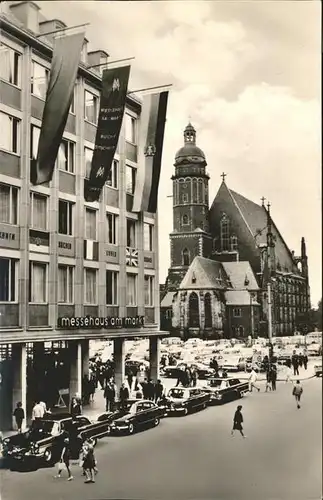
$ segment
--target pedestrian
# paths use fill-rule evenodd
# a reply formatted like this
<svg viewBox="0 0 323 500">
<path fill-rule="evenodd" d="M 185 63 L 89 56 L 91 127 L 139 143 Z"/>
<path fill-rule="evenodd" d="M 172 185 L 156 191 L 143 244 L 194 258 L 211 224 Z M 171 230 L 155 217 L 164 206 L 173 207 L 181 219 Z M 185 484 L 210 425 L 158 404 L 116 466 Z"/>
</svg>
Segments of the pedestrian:
<svg viewBox="0 0 323 500">
<path fill-rule="evenodd" d="M 125 411 L 127 408 L 127 404 L 129 397 L 129 390 L 126 386 L 125 383 L 122 383 L 119 394 L 120 405 L 120 409 Z"/>
<path fill-rule="evenodd" d="M 303 357 L 304 369 L 307 370 L 308 360 L 308 358 L 306 350 L 304 350 Z"/>
<path fill-rule="evenodd" d="M 148 381 L 146 377 L 141 384 L 142 388 L 143 397 L 144 399 L 148 399 L 149 388 L 148 387 Z"/>
<path fill-rule="evenodd" d="M 58 464 L 58 470 L 57 474 L 54 478 L 60 478 L 65 465 L 68 474 L 68 478 L 67 480 L 69 481 L 73 479 L 70 468 L 70 462 L 71 454 L 69 441 L 68 437 L 64 439 L 64 444 L 61 455 L 60 460 Z"/>
<path fill-rule="evenodd" d="M 299 363 L 299 358 L 295 351 L 293 351 L 293 353 L 291 361 L 293 367 L 294 373 L 294 375 L 299 375 L 299 369 L 298 371 Z"/>
<path fill-rule="evenodd" d="M 191 371 L 191 383 L 192 387 L 196 387 L 197 383 L 197 370 L 194 368 L 192 368 Z"/>
<path fill-rule="evenodd" d="M 288 382 L 292 382 L 291 378 L 292 374 L 292 370 L 290 366 L 286 366 L 286 378 L 285 382 L 287 383 Z"/>
<path fill-rule="evenodd" d="M 40 401 L 39 404 L 42 406 L 43 410 L 43 416 L 48 412 L 46 403 L 44 401 Z"/>
<path fill-rule="evenodd" d="M 35 422 L 43 418 L 45 412 L 43 406 L 41 405 L 39 400 L 37 400 L 34 405 L 33 409 L 32 410 L 32 421 Z"/>
<path fill-rule="evenodd" d="M 302 368 L 303 364 L 303 355 L 301 352 L 298 356 L 299 367 Z"/>
<path fill-rule="evenodd" d="M 76 420 L 76 417 L 80 415 L 81 415 L 82 411 L 81 405 L 79 400 L 75 397 L 73 397 L 71 401 L 70 413 L 72 417 L 73 420 Z"/>
<path fill-rule="evenodd" d="M 157 382 L 154 389 L 154 398 L 156 405 L 161 398 L 164 390 L 163 384 L 161 382 L 161 380 L 157 380 Z"/>
<path fill-rule="evenodd" d="M 222 369 L 222 378 L 228 378 L 228 375 L 226 370 L 224 369 Z"/>
<path fill-rule="evenodd" d="M 97 385 L 97 381 L 94 373 L 92 373 L 89 382 L 89 402 L 92 403 L 94 402 L 94 396 L 96 389 Z"/>
<path fill-rule="evenodd" d="M 301 385 L 299 380 L 297 380 L 296 384 L 293 389 L 293 391 L 292 393 L 295 398 L 296 401 L 297 409 L 299 409 L 301 408 L 300 404 L 301 396 L 303 392 L 303 389 Z"/>
<path fill-rule="evenodd" d="M 129 368 L 128 375 L 127 374 L 127 379 L 130 391 L 132 391 L 132 387 L 134 374 L 131 368 Z"/>
<path fill-rule="evenodd" d="M 147 391 L 147 399 L 152 401 L 154 400 L 155 392 L 155 386 L 152 380 L 153 379 L 149 379 L 146 387 Z"/>
<path fill-rule="evenodd" d="M 277 370 L 276 365 L 272 365 L 271 373 L 271 377 L 272 391 L 276 391 L 277 374 Z"/>
<path fill-rule="evenodd" d="M 96 462 L 94 454 L 94 449 L 93 445 L 89 442 L 87 442 L 85 448 L 84 446 L 83 463 L 83 470 L 86 476 L 85 483 L 94 483 L 95 481 L 94 476 L 97 470 L 96 467 Z"/>
<path fill-rule="evenodd" d="M 25 418 L 25 413 L 23 408 L 22 407 L 22 402 L 17 402 L 16 408 L 15 409 L 13 415 L 15 418 L 18 433 L 21 433 L 22 431 L 22 423 Z"/>
<path fill-rule="evenodd" d="M 252 392 L 253 387 L 254 388 L 258 390 L 259 393 L 260 389 L 257 385 L 256 383 L 257 381 L 257 374 L 253 368 L 250 374 L 248 382 L 249 382 L 249 392 Z"/>
<path fill-rule="evenodd" d="M 269 367 L 267 368 L 266 377 L 266 387 L 265 392 L 271 391 L 272 390 L 271 381 L 271 371 Z"/>
<path fill-rule="evenodd" d="M 233 427 L 231 433 L 232 437 L 234 435 L 234 431 L 237 430 L 239 431 L 243 438 L 245 438 L 246 437 L 243 432 L 243 425 L 242 427 L 243 420 L 243 416 L 241 412 L 243 406 L 239 405 L 234 415 L 233 423 Z"/>
<path fill-rule="evenodd" d="M 104 397 L 106 401 L 106 412 L 111 412 L 114 410 L 115 398 L 116 395 L 115 390 L 114 384 L 110 381 L 108 381 L 104 390 Z"/>
</svg>

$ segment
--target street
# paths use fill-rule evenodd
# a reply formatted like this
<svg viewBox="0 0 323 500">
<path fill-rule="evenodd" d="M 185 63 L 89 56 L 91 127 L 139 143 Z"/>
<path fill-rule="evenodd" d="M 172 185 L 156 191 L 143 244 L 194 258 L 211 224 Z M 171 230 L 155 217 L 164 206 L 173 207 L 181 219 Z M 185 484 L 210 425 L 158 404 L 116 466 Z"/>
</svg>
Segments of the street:
<svg viewBox="0 0 323 500">
<path fill-rule="evenodd" d="M 292 394 L 292 384 L 278 383 L 277 393 L 265 393 L 261 382 L 261 392 L 249 394 L 242 400 L 215 407 L 184 417 L 165 418 L 158 427 L 130 436 L 105 438 L 95 447 L 99 470 L 95 484 L 84 484 L 80 468 L 75 464 L 73 468 L 74 480 L 67 483 L 66 478 L 54 479 L 55 468 L 40 469 L 33 472 L 0 471 L 2 500 L 42 499 L 51 500 L 100 500 L 104 499 L 165 500 L 320 500 L 321 496 L 322 459 L 321 455 L 322 423 L 321 379 L 311 379 L 303 382 L 304 391 L 302 408 L 298 411 Z M 237 404 L 243 404 L 244 428 L 247 438 L 243 439 L 240 435 L 230 436 L 232 420 Z"/>
</svg>

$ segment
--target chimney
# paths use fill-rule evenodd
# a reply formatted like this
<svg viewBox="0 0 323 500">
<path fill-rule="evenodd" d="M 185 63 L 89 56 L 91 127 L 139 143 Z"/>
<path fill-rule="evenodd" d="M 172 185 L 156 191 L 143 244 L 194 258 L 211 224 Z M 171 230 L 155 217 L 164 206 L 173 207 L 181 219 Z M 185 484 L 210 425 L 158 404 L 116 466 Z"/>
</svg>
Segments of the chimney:
<svg viewBox="0 0 323 500">
<path fill-rule="evenodd" d="M 85 37 L 81 53 L 81 61 L 84 65 L 88 65 L 88 54 L 87 49 L 88 45 L 88 41 Z"/>
<path fill-rule="evenodd" d="M 94 66 L 91 71 L 94 71 L 101 75 L 102 75 L 102 71 L 107 68 L 107 66 L 109 54 L 102 50 L 98 50 L 96 51 L 92 51 L 88 53 L 88 65 L 89 67 Z"/>
<path fill-rule="evenodd" d="M 52 45 L 56 34 L 51 32 L 57 31 L 67 27 L 65 23 L 57 19 L 54 19 L 50 20 L 46 20 L 40 21 L 39 26 L 39 30 L 40 34 L 47 33 L 51 33 L 47 35 L 45 35 L 40 39 L 43 41 L 48 40 Z"/>
<path fill-rule="evenodd" d="M 12 2 L 10 5 L 10 10 L 13 15 L 22 23 L 24 28 L 31 31 L 36 34 L 39 34 L 39 15 L 40 7 L 34 2 L 28 1 L 23 2 Z"/>
</svg>

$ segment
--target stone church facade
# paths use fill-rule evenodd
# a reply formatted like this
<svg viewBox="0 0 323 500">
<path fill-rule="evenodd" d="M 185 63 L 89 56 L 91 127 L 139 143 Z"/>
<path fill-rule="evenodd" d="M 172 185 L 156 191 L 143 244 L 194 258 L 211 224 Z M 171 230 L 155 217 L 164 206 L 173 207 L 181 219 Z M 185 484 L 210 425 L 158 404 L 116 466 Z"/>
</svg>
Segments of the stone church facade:
<svg viewBox="0 0 323 500">
<path fill-rule="evenodd" d="M 305 240 L 301 239 L 301 252 L 298 257 L 289 248 L 272 220 L 269 205 L 265 206 L 263 198 L 260 206 L 230 189 L 225 181 L 225 174 L 215 199 L 209 209 L 209 176 L 206 170 L 207 163 L 204 153 L 196 144 L 196 132 L 190 122 L 184 131 L 184 144 L 175 155 L 175 172 L 172 177 L 173 187 L 173 230 L 170 235 L 171 263 L 161 297 L 161 327 L 184 337 L 195 336 L 232 337 L 268 335 L 268 283 L 270 287 L 273 335 L 287 335 L 296 330 L 306 331 L 308 312 L 310 308 L 310 293 L 308 279 L 308 263 Z"/>
</svg>

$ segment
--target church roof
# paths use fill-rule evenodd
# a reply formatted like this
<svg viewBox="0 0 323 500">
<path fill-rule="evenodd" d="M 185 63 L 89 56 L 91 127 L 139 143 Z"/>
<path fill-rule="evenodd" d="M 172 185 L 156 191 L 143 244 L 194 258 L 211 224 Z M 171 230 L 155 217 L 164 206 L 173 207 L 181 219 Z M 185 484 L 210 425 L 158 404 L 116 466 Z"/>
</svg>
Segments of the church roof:
<svg viewBox="0 0 323 500">
<path fill-rule="evenodd" d="M 249 262 L 245 261 L 240 261 L 236 262 L 223 262 L 222 264 L 226 273 L 229 278 L 233 288 L 240 289 L 255 290 L 259 289 L 256 279 Z M 245 283 L 247 277 L 248 284 Z"/>
<path fill-rule="evenodd" d="M 166 308 L 172 307 L 173 296 L 178 292 L 170 291 L 169 292 L 168 291 L 164 297 L 161 302 L 160 307 L 163 308 L 168 307 Z"/>
<path fill-rule="evenodd" d="M 230 290 L 225 292 L 226 305 L 241 306 L 250 306 L 250 294 L 248 291 L 234 290 Z M 252 305 L 260 305 L 255 298 L 252 298 Z"/>
<path fill-rule="evenodd" d="M 198 256 L 195 257 L 188 270 L 180 285 L 179 289 L 225 289 L 230 287 L 230 283 L 222 266 L 222 263 Z"/>
<path fill-rule="evenodd" d="M 176 164 L 181 162 L 181 161 L 185 159 L 192 158 L 194 162 L 205 161 L 205 155 L 203 151 L 197 146 L 192 144 L 186 144 L 180 148 L 177 152 L 175 156 L 175 162 Z"/>
</svg>

